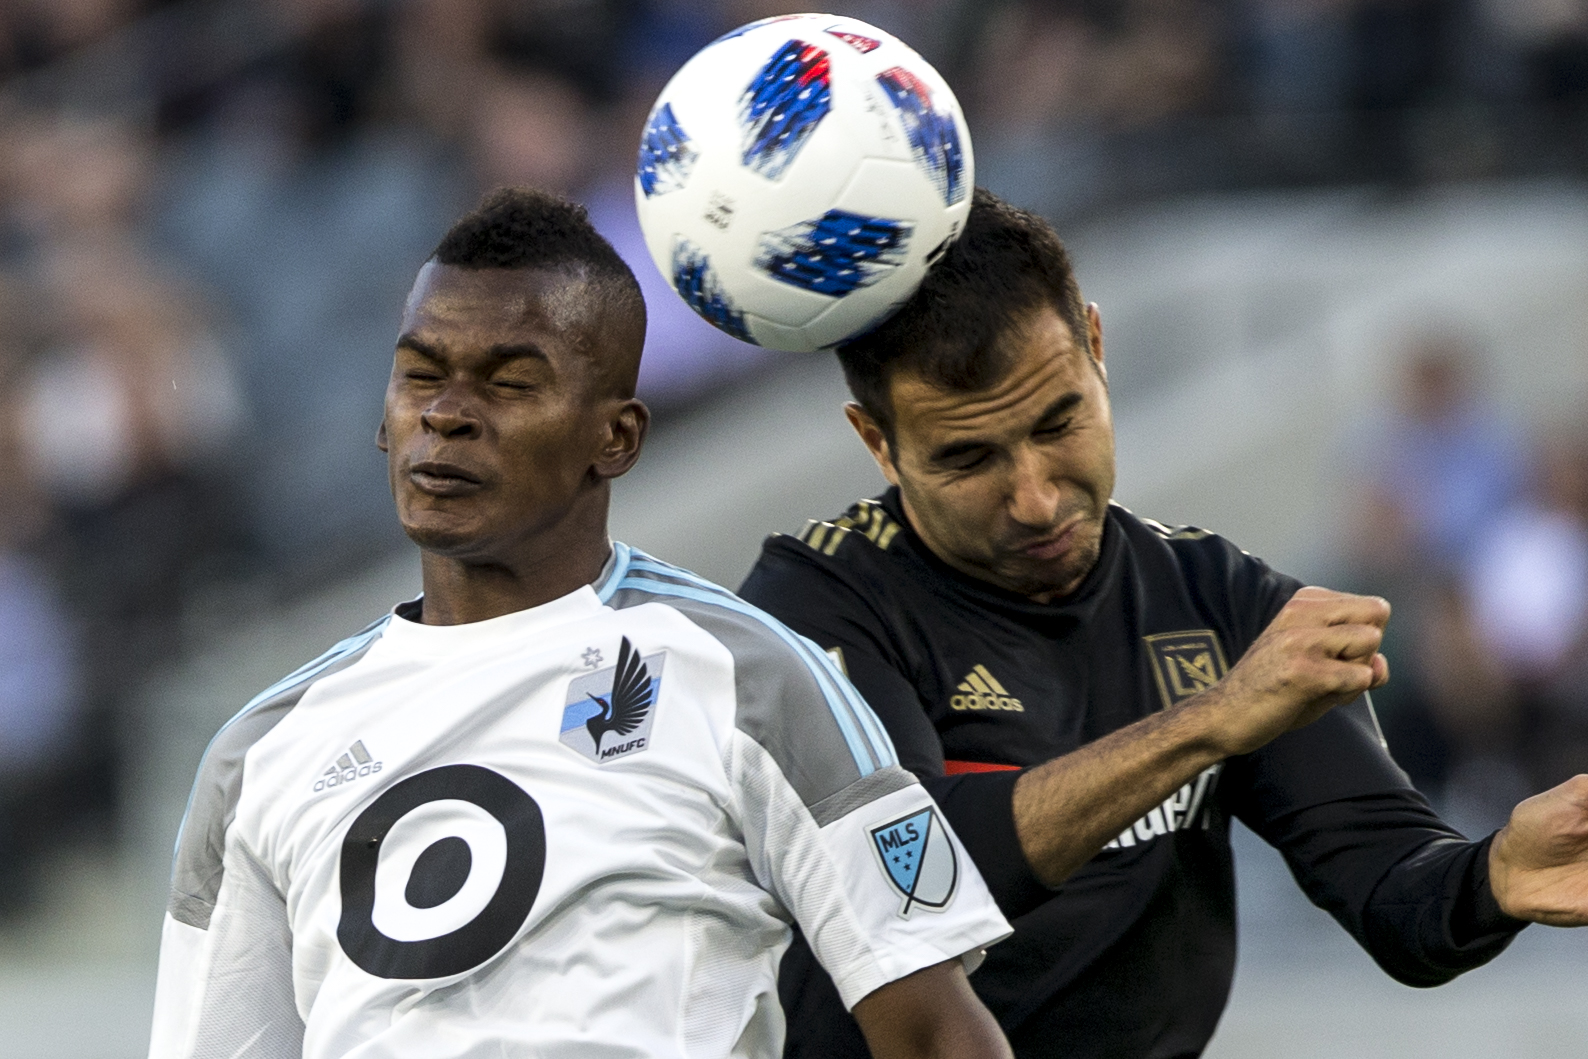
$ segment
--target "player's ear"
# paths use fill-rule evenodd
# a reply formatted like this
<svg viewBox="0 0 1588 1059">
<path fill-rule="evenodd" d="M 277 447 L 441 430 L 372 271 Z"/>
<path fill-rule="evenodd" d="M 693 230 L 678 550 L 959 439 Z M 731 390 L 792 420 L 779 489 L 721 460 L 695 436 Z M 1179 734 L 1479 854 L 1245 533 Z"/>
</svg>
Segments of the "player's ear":
<svg viewBox="0 0 1588 1059">
<path fill-rule="evenodd" d="M 628 398 L 613 403 L 607 418 L 601 443 L 592 466 L 592 470 L 597 479 L 608 480 L 619 477 L 628 472 L 638 460 L 648 429 L 650 418 L 648 407 L 638 399 Z"/>
<path fill-rule="evenodd" d="M 846 418 L 874 459 L 885 479 L 892 485 L 897 486 L 898 482 L 890 446 L 886 433 L 870 414 L 857 402 L 847 402 L 844 407 Z"/>
<path fill-rule="evenodd" d="M 1090 356 L 1106 382 L 1107 375 L 1104 360 L 1103 332 L 1099 308 L 1095 301 L 1086 304 L 1086 313 L 1088 333 L 1087 337 Z"/>
<path fill-rule="evenodd" d="M 378 427 L 376 439 L 376 443 L 378 450 L 384 453 L 388 452 L 389 448 L 386 425 L 383 417 Z"/>
</svg>

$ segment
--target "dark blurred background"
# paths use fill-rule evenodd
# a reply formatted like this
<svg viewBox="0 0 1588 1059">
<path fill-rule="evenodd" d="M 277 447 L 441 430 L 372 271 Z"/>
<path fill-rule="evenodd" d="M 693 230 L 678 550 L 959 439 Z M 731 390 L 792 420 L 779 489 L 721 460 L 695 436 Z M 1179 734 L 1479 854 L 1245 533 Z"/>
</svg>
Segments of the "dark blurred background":
<svg viewBox="0 0 1588 1059">
<path fill-rule="evenodd" d="M 834 365 L 744 347 L 694 319 L 648 262 L 633 214 L 631 176 L 640 125 L 663 82 L 695 50 L 729 27 L 792 8 L 749 0 L 0 0 L 0 949 L 33 1009 L 63 1003 L 30 961 L 41 952 L 91 979 L 96 933 L 128 970 L 127 1018 L 141 1023 L 164 856 L 202 740 L 248 697 L 211 677 L 295 665 L 304 615 L 347 612 L 413 579 L 373 442 L 398 308 L 413 274 L 449 221 L 493 185 L 530 182 L 582 200 L 643 281 L 652 314 L 641 392 L 659 413 L 655 487 L 617 514 L 649 545 L 735 584 L 762 534 L 843 508 L 848 489 L 879 488 L 837 419 Z M 1588 0 L 870 0 L 840 7 L 913 43 L 954 85 L 974 131 L 978 182 L 1052 219 L 1076 250 L 1084 289 L 1103 303 L 1121 431 L 1121 497 L 1156 517 L 1201 521 L 1301 573 L 1391 598 L 1394 679 L 1377 703 L 1393 752 L 1435 802 L 1475 833 L 1497 825 L 1515 800 L 1588 767 L 1588 320 Z M 817 506 L 796 513 L 756 502 L 758 487 Z M 755 450 L 751 430 L 781 414 L 792 424 Z M 813 400 L 836 425 L 811 427 Z M 787 407 L 749 415 L 774 393 Z"/>
</svg>

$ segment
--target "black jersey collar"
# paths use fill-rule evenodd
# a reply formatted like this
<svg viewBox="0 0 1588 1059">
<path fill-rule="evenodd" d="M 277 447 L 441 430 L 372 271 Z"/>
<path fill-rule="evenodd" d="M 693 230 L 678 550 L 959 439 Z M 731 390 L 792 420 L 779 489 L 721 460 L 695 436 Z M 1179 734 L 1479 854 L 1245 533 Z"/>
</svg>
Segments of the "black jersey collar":
<svg viewBox="0 0 1588 1059">
<path fill-rule="evenodd" d="M 1046 603 L 1039 603 L 965 573 L 946 563 L 927 547 L 915 531 L 903 508 L 898 488 L 892 487 L 878 500 L 882 507 L 902 528 L 901 540 L 894 543 L 895 549 L 902 543 L 910 555 L 922 564 L 931 576 L 953 584 L 956 592 L 972 597 L 981 605 L 1008 613 L 1024 621 L 1085 623 L 1092 619 L 1101 602 L 1117 582 L 1123 548 L 1117 506 L 1111 503 L 1106 514 L 1099 560 L 1077 589 L 1069 595 Z"/>
</svg>

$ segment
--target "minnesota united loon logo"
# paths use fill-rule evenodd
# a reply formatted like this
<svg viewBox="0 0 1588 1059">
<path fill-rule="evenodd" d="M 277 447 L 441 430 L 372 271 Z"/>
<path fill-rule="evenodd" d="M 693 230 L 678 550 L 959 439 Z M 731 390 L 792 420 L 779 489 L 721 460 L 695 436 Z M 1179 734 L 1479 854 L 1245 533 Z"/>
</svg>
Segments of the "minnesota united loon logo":
<svg viewBox="0 0 1588 1059">
<path fill-rule="evenodd" d="M 870 829 L 873 847 L 889 880 L 905 899 L 898 914 L 907 917 L 915 905 L 939 911 L 948 905 L 955 891 L 957 882 L 957 856 L 948 833 L 933 808 L 923 808 L 911 814 Z"/>
<path fill-rule="evenodd" d="M 578 677 L 570 683 L 561 725 L 560 740 L 565 745 L 593 761 L 603 763 L 644 750 L 648 746 L 665 653 L 659 652 L 642 658 L 626 637 L 621 640 L 616 665 Z"/>
</svg>

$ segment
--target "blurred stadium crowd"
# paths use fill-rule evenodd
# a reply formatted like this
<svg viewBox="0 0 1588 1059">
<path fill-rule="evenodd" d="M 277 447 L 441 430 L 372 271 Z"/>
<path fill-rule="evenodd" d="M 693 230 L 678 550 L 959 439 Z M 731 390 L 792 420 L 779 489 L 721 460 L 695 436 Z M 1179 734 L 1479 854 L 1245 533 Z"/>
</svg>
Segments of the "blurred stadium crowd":
<svg viewBox="0 0 1588 1059">
<path fill-rule="evenodd" d="M 1363 483 L 1351 551 L 1356 586 L 1389 597 L 1396 611 L 1383 648 L 1393 667 L 1392 682 L 1374 696 L 1394 756 L 1423 790 L 1440 800 L 1452 821 L 1476 831 L 1499 827 L 1516 801 L 1588 770 L 1588 433 L 1567 427 L 1535 438 L 1488 403 L 1476 383 L 1474 358 L 1458 336 L 1428 336 L 1410 354 L 1397 412 L 1364 442 L 1363 465 L 1373 468 Z"/>
<path fill-rule="evenodd" d="M 26 907 L 30 865 L 49 837 L 113 837 L 122 733 L 137 690 L 216 625 L 261 598 L 292 596 L 396 543 L 373 438 L 395 316 L 413 272 L 447 222 L 485 187 L 529 182 L 579 197 L 639 273 L 654 315 L 641 388 L 654 404 L 677 407 L 772 361 L 697 322 L 645 261 L 628 185 L 644 112 L 672 70 L 720 31 L 789 7 L 738 0 L 0 0 L 0 584 L 0 917 Z M 911 41 L 955 84 L 975 130 L 979 181 L 1059 222 L 1184 192 L 1371 182 L 1394 192 L 1451 179 L 1588 172 L 1588 0 L 868 0 L 839 6 Z M 1375 443 L 1377 477 L 1365 484 L 1355 577 L 1398 605 L 1390 651 L 1399 676 L 1380 704 L 1395 752 L 1423 784 L 1500 805 L 1588 766 L 1588 463 L 1580 438 L 1532 439 L 1484 405 L 1457 335 L 1418 352 L 1400 414 Z"/>
</svg>

